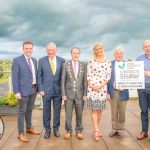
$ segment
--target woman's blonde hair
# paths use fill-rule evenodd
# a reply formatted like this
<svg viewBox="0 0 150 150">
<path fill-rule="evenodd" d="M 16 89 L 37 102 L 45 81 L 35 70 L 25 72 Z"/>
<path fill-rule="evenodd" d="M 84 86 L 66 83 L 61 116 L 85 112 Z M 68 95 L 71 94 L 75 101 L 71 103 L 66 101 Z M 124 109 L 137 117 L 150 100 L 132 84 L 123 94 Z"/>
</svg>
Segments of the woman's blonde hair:
<svg viewBox="0 0 150 150">
<path fill-rule="evenodd" d="M 93 59 L 97 59 L 96 58 L 95 50 L 97 46 L 100 46 L 103 50 L 103 58 L 104 56 L 104 48 L 102 44 L 98 43 L 96 43 L 93 47 L 92 55 Z"/>
</svg>

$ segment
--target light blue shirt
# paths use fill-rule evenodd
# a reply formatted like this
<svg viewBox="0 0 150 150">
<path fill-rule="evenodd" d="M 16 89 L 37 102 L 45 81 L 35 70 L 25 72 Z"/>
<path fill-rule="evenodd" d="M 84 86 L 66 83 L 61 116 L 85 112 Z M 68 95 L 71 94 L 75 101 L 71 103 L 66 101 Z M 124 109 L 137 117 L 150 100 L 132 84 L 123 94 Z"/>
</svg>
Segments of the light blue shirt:
<svg viewBox="0 0 150 150">
<path fill-rule="evenodd" d="M 150 71 L 150 59 L 146 57 L 145 53 L 144 55 L 142 55 L 136 58 L 136 61 L 143 61 L 144 63 L 144 71 Z M 150 85 L 150 77 L 145 77 L 145 84 L 149 83 Z"/>
</svg>

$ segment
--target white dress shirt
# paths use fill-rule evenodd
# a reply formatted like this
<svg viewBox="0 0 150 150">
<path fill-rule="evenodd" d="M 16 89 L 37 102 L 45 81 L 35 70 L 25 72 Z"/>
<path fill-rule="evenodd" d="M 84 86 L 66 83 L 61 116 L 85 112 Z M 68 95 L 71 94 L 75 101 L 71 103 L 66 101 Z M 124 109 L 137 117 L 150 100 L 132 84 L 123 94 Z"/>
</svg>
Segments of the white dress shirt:
<svg viewBox="0 0 150 150">
<path fill-rule="evenodd" d="M 31 58 L 32 57 L 28 57 L 24 55 L 26 59 L 26 60 L 28 64 L 28 58 L 30 58 L 31 65 L 32 69 L 31 67 L 32 71 L 32 74 L 33 80 L 32 84 L 36 84 L 36 80 L 35 67 L 33 62 Z"/>
</svg>

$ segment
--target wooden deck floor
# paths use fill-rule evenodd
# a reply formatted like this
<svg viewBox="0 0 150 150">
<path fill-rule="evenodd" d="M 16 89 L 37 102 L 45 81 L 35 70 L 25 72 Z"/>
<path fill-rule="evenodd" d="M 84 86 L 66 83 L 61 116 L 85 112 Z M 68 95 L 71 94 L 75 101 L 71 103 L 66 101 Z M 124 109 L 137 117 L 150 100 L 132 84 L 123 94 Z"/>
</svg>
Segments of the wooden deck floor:
<svg viewBox="0 0 150 150">
<path fill-rule="evenodd" d="M 65 116 L 64 110 L 62 110 L 61 117 L 61 125 L 60 129 L 61 137 L 57 138 L 53 136 L 53 133 L 50 138 L 51 139 L 45 140 L 43 137 L 44 132 L 42 122 L 42 110 L 34 110 L 33 113 L 33 124 L 34 128 L 39 130 L 43 133 L 42 134 L 37 136 L 29 135 L 30 134 L 26 135 L 29 137 L 30 141 L 29 143 L 24 143 L 20 142 L 17 138 L 17 123 L 16 116 L 7 116 L 3 117 L 5 124 L 6 127 L 4 136 L 0 141 L 0 149 L 3 150 L 150 150 L 150 143 L 147 137 L 145 140 L 139 141 L 136 138 L 139 133 L 141 130 L 140 110 L 139 108 L 138 101 L 129 101 L 127 105 L 126 120 L 126 125 L 125 136 L 121 139 L 116 138 L 118 137 L 110 138 L 108 135 L 111 129 L 110 112 L 110 107 L 108 103 L 107 107 L 108 106 L 107 110 L 104 111 L 103 114 L 102 120 L 100 125 L 101 131 L 102 129 L 103 136 L 99 142 L 95 142 L 92 137 L 93 128 L 92 123 L 91 116 L 89 111 L 85 109 L 83 115 L 84 134 L 84 138 L 85 139 L 81 140 L 76 139 L 75 134 L 74 132 L 73 135 L 72 139 L 68 140 L 67 141 L 63 139 L 63 136 L 65 132 L 64 128 Z M 75 117 L 73 117 L 73 129 L 75 125 Z"/>
</svg>

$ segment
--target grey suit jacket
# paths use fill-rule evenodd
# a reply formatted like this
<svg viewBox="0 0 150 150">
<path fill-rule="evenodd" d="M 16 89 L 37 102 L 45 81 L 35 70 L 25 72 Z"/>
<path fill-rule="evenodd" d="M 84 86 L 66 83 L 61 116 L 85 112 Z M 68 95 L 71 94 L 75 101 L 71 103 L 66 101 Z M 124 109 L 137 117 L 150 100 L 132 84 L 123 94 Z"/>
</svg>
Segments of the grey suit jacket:
<svg viewBox="0 0 150 150">
<path fill-rule="evenodd" d="M 87 95 L 87 74 L 86 67 L 87 69 L 86 65 L 80 62 L 79 63 L 78 73 L 77 78 L 75 78 L 73 70 L 72 63 L 71 61 L 64 63 L 63 66 L 62 73 L 61 86 L 61 90 L 62 96 L 67 96 L 68 99 L 75 99 L 75 98 L 79 99 L 83 99 L 84 98 L 82 97 Z"/>
</svg>

